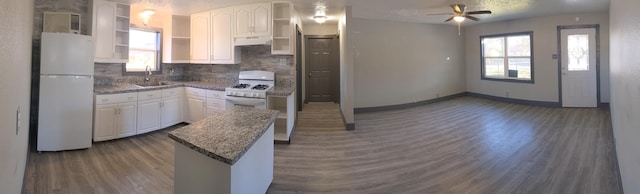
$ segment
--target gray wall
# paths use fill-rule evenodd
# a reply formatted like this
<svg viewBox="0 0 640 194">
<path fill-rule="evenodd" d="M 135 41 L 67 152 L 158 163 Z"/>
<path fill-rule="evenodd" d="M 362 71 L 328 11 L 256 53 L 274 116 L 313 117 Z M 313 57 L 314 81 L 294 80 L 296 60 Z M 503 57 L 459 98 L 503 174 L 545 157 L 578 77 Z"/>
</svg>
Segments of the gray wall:
<svg viewBox="0 0 640 194">
<path fill-rule="evenodd" d="M 0 100 L 0 135 L 0 193 L 21 193 L 22 186 L 25 169 L 27 163 L 29 127 L 29 98 L 30 78 L 31 56 L 31 46 L 33 27 L 33 0 L 12 0 L 10 1 L 0 1 L 0 48 Z M 20 120 L 17 124 L 17 110 L 20 109 Z M 17 125 L 21 126 L 17 129 Z"/>
<path fill-rule="evenodd" d="M 558 61 L 552 58 L 552 54 L 557 54 L 557 26 L 571 25 L 600 24 L 600 58 L 600 74 L 601 102 L 609 102 L 609 52 L 608 13 L 588 13 L 586 14 L 576 14 L 541 17 L 475 25 L 474 26 L 464 27 L 467 70 L 467 91 L 494 96 L 536 101 L 551 102 L 559 102 L 558 75 Z M 535 84 L 481 80 L 480 76 L 481 63 L 480 36 L 485 35 L 498 34 L 524 31 L 533 31 L 534 49 L 533 51 Z M 580 17 L 580 21 L 575 21 L 575 17 Z"/>
<path fill-rule="evenodd" d="M 464 36 L 457 36 L 457 27 L 451 25 L 407 23 L 354 18 L 349 25 L 353 34 L 349 40 L 353 42 L 354 54 L 354 102 L 356 108 L 373 107 L 404 104 L 427 100 L 449 95 L 465 92 Z"/>
<path fill-rule="evenodd" d="M 611 0 L 610 10 L 611 54 L 611 105 L 612 122 L 620 170 L 625 194 L 640 193 L 640 118 L 640 60 L 638 60 L 640 52 L 640 26 L 638 22 L 640 19 L 640 1 L 636 0 Z"/>
</svg>

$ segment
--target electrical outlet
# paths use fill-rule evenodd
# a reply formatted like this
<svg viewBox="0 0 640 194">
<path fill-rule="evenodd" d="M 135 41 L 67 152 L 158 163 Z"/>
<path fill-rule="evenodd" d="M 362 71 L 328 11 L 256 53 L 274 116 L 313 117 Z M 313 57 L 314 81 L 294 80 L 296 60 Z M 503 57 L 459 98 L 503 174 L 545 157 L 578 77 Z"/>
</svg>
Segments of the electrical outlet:
<svg viewBox="0 0 640 194">
<path fill-rule="evenodd" d="M 286 65 L 286 59 L 282 59 L 284 58 L 280 59 L 279 63 L 281 64 L 279 65 L 284 65 L 282 66 Z"/>
<path fill-rule="evenodd" d="M 438 92 L 436 95 L 436 98 L 439 98 L 440 96 L 440 94 Z"/>
<path fill-rule="evenodd" d="M 508 97 L 510 96 L 509 92 L 505 92 L 505 96 Z"/>
</svg>

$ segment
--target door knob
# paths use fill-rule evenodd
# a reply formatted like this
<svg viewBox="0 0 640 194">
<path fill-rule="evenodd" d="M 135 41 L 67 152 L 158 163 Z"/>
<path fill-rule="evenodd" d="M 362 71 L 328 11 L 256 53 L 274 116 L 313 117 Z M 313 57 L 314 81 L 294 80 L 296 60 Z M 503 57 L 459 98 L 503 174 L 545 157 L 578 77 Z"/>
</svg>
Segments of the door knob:
<svg viewBox="0 0 640 194">
<path fill-rule="evenodd" d="M 308 73 L 308 77 L 311 77 L 311 73 Z"/>
</svg>

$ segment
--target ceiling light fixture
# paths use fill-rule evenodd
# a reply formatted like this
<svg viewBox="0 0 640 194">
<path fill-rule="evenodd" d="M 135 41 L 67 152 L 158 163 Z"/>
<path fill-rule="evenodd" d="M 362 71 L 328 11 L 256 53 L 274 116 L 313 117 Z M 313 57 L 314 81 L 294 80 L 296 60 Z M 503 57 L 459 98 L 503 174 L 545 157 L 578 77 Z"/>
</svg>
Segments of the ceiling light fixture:
<svg viewBox="0 0 640 194">
<path fill-rule="evenodd" d="M 327 19 L 327 16 L 323 16 L 317 15 L 313 17 L 314 21 L 320 24 L 325 23 Z"/>
<path fill-rule="evenodd" d="M 151 17 L 155 12 L 153 9 L 146 9 L 144 10 L 139 14 L 143 21 L 143 24 L 146 26 L 148 23 Z"/>
<path fill-rule="evenodd" d="M 324 1 L 317 1 L 315 4 L 315 15 L 313 16 L 313 20 L 317 23 L 321 24 L 326 22 L 328 18 L 326 15 L 326 6 Z"/>
<path fill-rule="evenodd" d="M 462 16 L 457 16 L 453 17 L 453 20 L 457 22 L 461 22 L 465 21 L 466 18 Z"/>
</svg>

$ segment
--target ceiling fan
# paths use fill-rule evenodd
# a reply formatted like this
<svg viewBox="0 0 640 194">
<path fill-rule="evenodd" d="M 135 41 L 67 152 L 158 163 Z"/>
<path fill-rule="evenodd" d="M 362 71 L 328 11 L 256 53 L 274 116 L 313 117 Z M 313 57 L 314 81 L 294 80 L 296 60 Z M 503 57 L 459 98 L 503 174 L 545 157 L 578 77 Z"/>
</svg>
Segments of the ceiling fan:
<svg viewBox="0 0 640 194">
<path fill-rule="evenodd" d="M 459 23 L 464 21 L 465 19 L 469 19 L 475 21 L 479 21 L 480 19 L 476 17 L 475 17 L 471 15 L 482 14 L 491 14 L 493 13 L 489 10 L 469 11 L 465 10 L 466 6 L 463 4 L 454 4 L 450 6 L 453 9 L 454 13 L 429 14 L 426 15 L 454 15 L 444 21 L 447 22 L 453 20 Z"/>
</svg>

